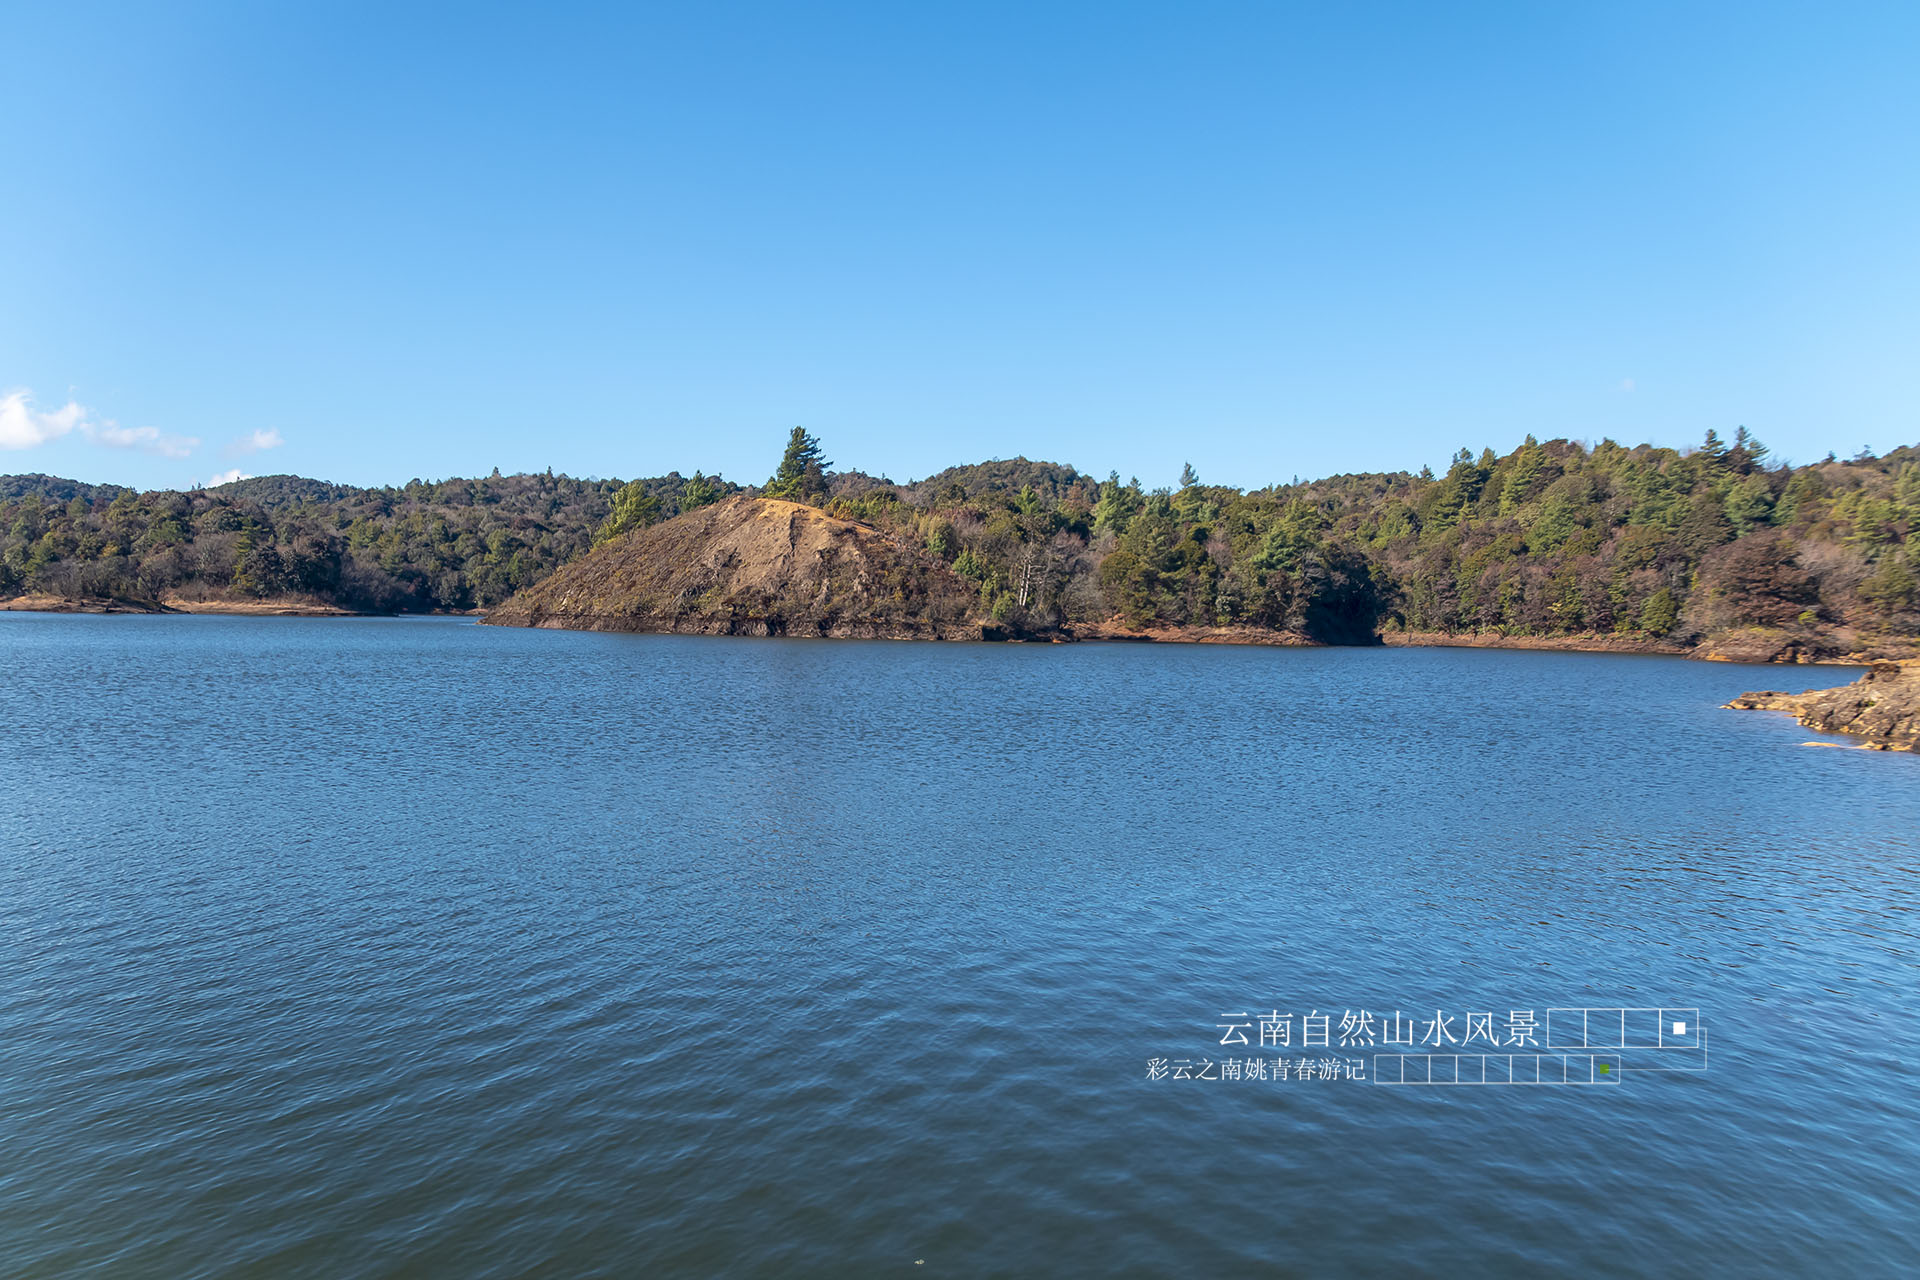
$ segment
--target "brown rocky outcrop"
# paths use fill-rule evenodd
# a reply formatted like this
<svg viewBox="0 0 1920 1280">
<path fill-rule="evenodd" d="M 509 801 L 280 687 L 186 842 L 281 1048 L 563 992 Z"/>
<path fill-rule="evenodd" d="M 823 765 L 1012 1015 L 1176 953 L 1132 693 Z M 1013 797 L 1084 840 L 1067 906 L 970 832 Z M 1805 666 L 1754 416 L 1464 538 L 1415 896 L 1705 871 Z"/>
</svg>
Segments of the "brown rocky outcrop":
<svg viewBox="0 0 1920 1280">
<path fill-rule="evenodd" d="M 1863 746 L 1884 750 L 1920 750 L 1920 661 L 1876 662 L 1863 678 L 1835 689 L 1813 690 L 1798 694 L 1776 691 L 1744 693 L 1725 705 L 1729 708 L 1782 711 L 1792 714 L 1802 724 L 1817 731 L 1861 737 Z"/>
<path fill-rule="evenodd" d="M 870 524 L 834 517 L 807 505 L 741 495 L 614 538 L 486 613 L 488 624 L 613 631 L 928 639 L 999 638 L 978 616 L 979 594 L 937 558 L 896 542 Z"/>
</svg>

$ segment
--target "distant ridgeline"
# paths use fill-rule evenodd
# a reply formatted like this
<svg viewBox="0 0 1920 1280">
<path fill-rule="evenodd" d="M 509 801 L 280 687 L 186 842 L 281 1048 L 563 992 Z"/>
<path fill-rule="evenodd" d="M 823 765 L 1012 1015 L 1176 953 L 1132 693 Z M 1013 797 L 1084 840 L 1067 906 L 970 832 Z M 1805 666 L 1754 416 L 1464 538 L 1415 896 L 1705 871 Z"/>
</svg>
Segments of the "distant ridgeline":
<svg viewBox="0 0 1920 1280">
<path fill-rule="evenodd" d="M 71 600 L 113 600 L 136 603 L 294 598 L 370 612 L 464 610 L 494 604 L 541 578 L 591 544 L 623 488 L 654 496 L 656 510 L 674 512 L 690 481 L 677 474 L 633 482 L 585 481 L 549 474 L 500 476 L 362 489 L 287 476 L 253 477 L 208 490 L 141 492 L 110 485 L 92 486 L 42 475 L 0 476 L 0 598 L 42 593 Z M 725 494 L 739 487 L 700 476 L 701 487 Z"/>
<path fill-rule="evenodd" d="M 1074 627 L 1259 629 L 1334 641 L 1363 641 L 1381 630 L 1539 638 L 1607 636 L 1685 646 L 1745 636 L 1757 657 L 1905 649 L 1920 632 L 1920 595 L 1909 537 L 1920 520 L 1920 447 L 1792 468 L 1767 464 L 1767 451 L 1742 430 L 1729 445 L 1712 433 L 1693 451 L 1531 439 L 1508 455 L 1458 453 L 1446 473 L 1347 475 L 1247 492 L 1202 484 L 1189 468 L 1175 490 L 1090 478 L 1067 466 L 1017 459 L 958 467 L 904 487 L 857 472 L 825 472 L 815 440 L 798 433 L 767 491 L 870 525 L 914 553 L 939 558 L 978 595 L 979 616 L 1026 635 Z M 0 477 L 0 598 L 29 594 L 142 602 L 291 596 L 363 610 L 464 609 L 496 605 L 594 544 L 748 489 L 700 474 L 621 482 L 499 474 L 486 478 L 367 490 L 286 477 L 253 478 L 211 490 L 147 494 L 38 476 Z"/>
</svg>

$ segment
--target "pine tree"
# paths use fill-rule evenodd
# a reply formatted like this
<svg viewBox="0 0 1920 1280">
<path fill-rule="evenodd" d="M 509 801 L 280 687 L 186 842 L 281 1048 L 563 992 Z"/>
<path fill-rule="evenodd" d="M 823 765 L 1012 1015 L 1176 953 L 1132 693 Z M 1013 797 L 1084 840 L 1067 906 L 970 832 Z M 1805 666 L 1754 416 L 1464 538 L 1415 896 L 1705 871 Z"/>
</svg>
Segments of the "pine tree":
<svg viewBox="0 0 1920 1280">
<path fill-rule="evenodd" d="M 1112 472 L 1107 481 L 1100 485 L 1099 496 L 1093 511 L 1094 527 L 1099 530 L 1111 530 L 1116 533 L 1124 533 L 1138 505 L 1137 483 L 1131 488 L 1122 484 L 1116 472 Z"/>
<path fill-rule="evenodd" d="M 1511 467 L 1500 495 L 1499 515 L 1514 516 L 1520 507 L 1531 498 L 1547 464 L 1547 456 L 1530 433 L 1521 448 L 1512 455 Z"/>
<path fill-rule="evenodd" d="M 1429 515 L 1429 521 L 1438 527 L 1451 527 L 1467 515 L 1472 505 L 1479 497 L 1489 477 L 1488 470 L 1476 465 L 1469 451 L 1463 447 L 1455 455 Z"/>
<path fill-rule="evenodd" d="M 1749 476 L 1728 491 L 1723 505 L 1737 535 L 1744 535 L 1755 527 L 1770 522 L 1775 503 L 1771 488 L 1765 476 Z"/>
<path fill-rule="evenodd" d="M 721 495 L 719 489 L 697 469 L 693 476 L 685 483 L 680 503 L 682 511 L 689 511 L 718 501 Z"/>
<path fill-rule="evenodd" d="M 1668 587 L 1662 586 L 1647 599 L 1641 612 L 1640 625 L 1642 630 L 1657 635 L 1663 635 L 1672 630 L 1678 620 L 1678 607 L 1673 591 Z"/>
<path fill-rule="evenodd" d="M 1920 595 L 1920 586 L 1902 557 L 1890 555 L 1883 559 L 1876 573 L 1860 585 L 1859 593 L 1863 600 L 1871 604 L 1883 620 L 1890 623 L 1901 614 L 1913 608 Z"/>
<path fill-rule="evenodd" d="M 1701 463 L 1708 475 L 1716 474 L 1728 465 L 1728 450 L 1714 429 L 1708 429 L 1703 444 L 1694 452 L 1693 457 Z"/>
<path fill-rule="evenodd" d="M 1749 433 L 1743 425 L 1737 428 L 1734 445 L 1725 453 L 1726 466 L 1743 475 L 1749 474 L 1762 465 L 1769 453 L 1768 449 Z"/>
<path fill-rule="evenodd" d="M 816 503 L 825 498 L 828 491 L 824 472 L 831 462 L 823 459 L 819 439 L 797 425 L 792 431 L 780 465 L 763 490 L 762 497 Z"/>
<path fill-rule="evenodd" d="M 615 496 L 611 511 L 594 535 L 593 545 L 597 546 L 626 532 L 652 525 L 660 516 L 660 503 L 639 480 L 626 484 Z"/>
</svg>

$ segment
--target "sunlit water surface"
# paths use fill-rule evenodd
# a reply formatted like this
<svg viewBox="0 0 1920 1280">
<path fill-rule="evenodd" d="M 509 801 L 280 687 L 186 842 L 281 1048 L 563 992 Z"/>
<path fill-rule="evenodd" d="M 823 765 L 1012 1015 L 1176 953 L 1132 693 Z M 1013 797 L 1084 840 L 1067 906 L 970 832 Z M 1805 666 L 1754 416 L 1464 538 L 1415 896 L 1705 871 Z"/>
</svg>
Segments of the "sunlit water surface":
<svg viewBox="0 0 1920 1280">
<path fill-rule="evenodd" d="M 754 641 L 507 631 L 459 621 L 0 616 L 0 1154 L 0 1274 L 17 1277 L 1266 1274 L 1911 1275 L 1920 1269 L 1920 970 L 1914 896 L 1920 759 L 1819 749 L 1786 717 L 1719 710 L 1742 689 L 1845 682 L 1855 673 L 1549 653 Z M 1699 1007 L 1711 1040 L 1705 1075 L 1626 1075 L 1617 1087 L 1392 1088 L 1353 1081 L 1153 1081 L 1149 1059 L 1217 1059 L 1224 1012 L 1420 1012 L 1643 1005 Z"/>
</svg>

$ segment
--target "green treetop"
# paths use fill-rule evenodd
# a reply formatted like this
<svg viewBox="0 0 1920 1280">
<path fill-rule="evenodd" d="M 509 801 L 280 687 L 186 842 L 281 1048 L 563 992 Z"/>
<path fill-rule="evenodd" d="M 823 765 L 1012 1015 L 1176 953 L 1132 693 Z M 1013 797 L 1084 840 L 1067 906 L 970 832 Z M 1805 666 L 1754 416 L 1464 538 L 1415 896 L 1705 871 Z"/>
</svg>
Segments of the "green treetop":
<svg viewBox="0 0 1920 1280">
<path fill-rule="evenodd" d="M 650 494 L 645 484 L 636 480 L 625 485 L 614 497 L 611 511 L 594 535 L 593 542 L 595 546 L 634 529 L 648 527 L 660 518 L 661 506 L 658 498 Z"/>
<path fill-rule="evenodd" d="M 828 490 L 824 470 L 833 464 L 823 458 L 819 439 L 797 425 L 792 430 L 780 465 L 763 490 L 762 497 L 817 504 L 826 497 Z"/>
<path fill-rule="evenodd" d="M 722 495 L 720 489 L 700 471 L 696 470 L 693 476 L 686 481 L 681 500 L 681 510 L 693 510 L 718 501 Z"/>
</svg>

